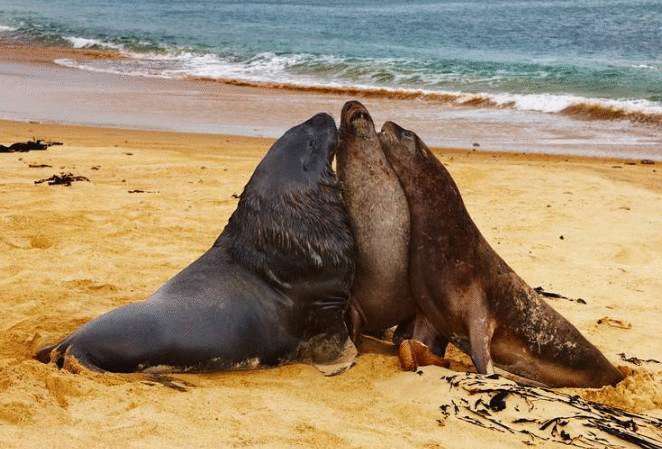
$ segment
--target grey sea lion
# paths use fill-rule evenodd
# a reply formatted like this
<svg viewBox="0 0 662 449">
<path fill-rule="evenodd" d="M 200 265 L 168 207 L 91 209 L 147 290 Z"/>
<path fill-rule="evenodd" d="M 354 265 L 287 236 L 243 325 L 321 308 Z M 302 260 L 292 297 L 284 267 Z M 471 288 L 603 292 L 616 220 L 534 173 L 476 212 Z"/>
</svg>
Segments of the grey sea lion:
<svg viewBox="0 0 662 449">
<path fill-rule="evenodd" d="M 331 164 L 337 144 L 337 128 L 328 114 L 319 114 L 286 132 L 270 149 L 258 166 L 240 197 L 237 208 L 220 236 L 209 250 L 144 301 L 123 306 L 88 322 L 56 345 L 42 349 L 36 356 L 40 361 L 51 361 L 64 368 L 82 366 L 95 370 L 118 372 L 148 371 L 162 366 L 169 371 L 206 371 L 277 365 L 293 361 L 312 361 L 329 375 L 349 366 L 356 352 L 349 338 L 344 317 L 354 270 L 354 243 L 339 187 Z"/>
<path fill-rule="evenodd" d="M 349 313 L 352 337 L 355 341 L 361 332 L 376 333 L 405 321 L 414 322 L 415 304 L 411 297 L 407 280 L 409 235 L 409 215 L 406 197 L 395 174 L 382 150 L 372 118 L 364 105 L 357 101 L 348 101 L 341 111 L 340 137 L 336 165 L 357 249 L 356 273 L 352 287 Z"/>
<path fill-rule="evenodd" d="M 575 327 L 551 307 L 500 258 L 483 237 L 466 210 L 457 186 L 446 169 L 416 134 L 388 121 L 382 128 L 379 137 L 386 155 L 400 181 L 408 201 L 411 225 L 409 284 L 415 300 L 430 322 L 443 336 L 471 357 L 479 373 L 493 373 L 494 365 L 518 376 L 555 387 L 597 387 L 616 384 L 624 377 Z"/>
</svg>

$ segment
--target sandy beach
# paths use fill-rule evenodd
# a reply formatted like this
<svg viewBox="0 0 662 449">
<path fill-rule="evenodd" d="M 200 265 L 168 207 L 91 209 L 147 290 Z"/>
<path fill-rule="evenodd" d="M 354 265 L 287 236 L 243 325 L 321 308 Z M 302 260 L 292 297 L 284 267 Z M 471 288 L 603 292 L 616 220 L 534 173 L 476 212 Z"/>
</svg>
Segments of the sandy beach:
<svg viewBox="0 0 662 449">
<path fill-rule="evenodd" d="M 205 447 L 500 448 L 524 446 L 522 435 L 485 429 L 452 417 L 443 420 L 439 408 L 452 395 L 447 383 L 440 378 L 472 367 L 466 356 L 451 348 L 452 369 L 426 367 L 419 375 L 400 371 L 395 356 L 367 349 L 348 372 L 329 379 L 310 366 L 296 364 L 268 370 L 172 376 L 187 391 L 179 391 L 147 380 L 144 375 L 70 374 L 31 359 L 39 346 L 59 339 L 83 323 L 115 307 L 143 299 L 210 247 L 236 206 L 236 198 L 272 140 L 216 134 L 192 134 L 0 121 L 0 144 L 37 138 L 64 142 L 43 152 L 0 154 L 0 305 L 0 446 L 4 448 L 177 447 Z M 637 365 L 624 361 L 619 354 L 661 361 L 659 293 L 662 289 L 662 187 L 660 165 L 609 159 L 592 159 L 440 149 L 435 150 L 458 183 L 470 213 L 489 242 L 529 284 L 585 300 L 586 304 L 554 298 L 548 301 L 582 331 L 607 357 L 629 375 L 618 387 L 563 391 L 629 411 L 662 417 L 662 365 L 653 361 Z M 62 171 L 90 178 L 67 187 L 33 183 Z M 535 440 L 536 447 L 560 447 L 558 442 Z"/>
</svg>

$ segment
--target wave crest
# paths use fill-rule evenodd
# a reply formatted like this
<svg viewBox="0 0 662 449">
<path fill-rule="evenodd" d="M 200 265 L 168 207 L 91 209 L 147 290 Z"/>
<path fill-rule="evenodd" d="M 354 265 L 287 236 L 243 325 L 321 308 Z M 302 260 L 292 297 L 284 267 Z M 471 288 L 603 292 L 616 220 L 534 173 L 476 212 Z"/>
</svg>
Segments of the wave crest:
<svg viewBox="0 0 662 449">
<path fill-rule="evenodd" d="M 559 112 L 565 115 L 579 117 L 594 120 L 628 120 L 633 122 L 653 125 L 662 126 L 662 113 L 652 113 L 640 111 L 631 111 L 618 106 L 600 104 L 591 102 L 572 104 Z"/>
</svg>

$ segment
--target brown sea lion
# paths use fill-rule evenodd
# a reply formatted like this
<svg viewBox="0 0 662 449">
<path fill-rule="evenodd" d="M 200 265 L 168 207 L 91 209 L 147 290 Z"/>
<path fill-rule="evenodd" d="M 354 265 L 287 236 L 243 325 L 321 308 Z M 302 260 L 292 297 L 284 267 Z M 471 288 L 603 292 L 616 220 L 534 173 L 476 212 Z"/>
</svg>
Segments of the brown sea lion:
<svg viewBox="0 0 662 449">
<path fill-rule="evenodd" d="M 415 320 L 416 308 L 409 291 L 408 275 L 409 213 L 406 198 L 397 177 L 383 153 L 372 118 L 364 105 L 357 101 L 348 101 L 341 112 L 340 141 L 337 153 L 337 172 L 343 188 L 343 196 L 350 218 L 350 222 L 357 248 L 357 266 L 351 293 L 349 314 L 352 337 L 356 341 L 360 333 L 378 334 L 385 329 L 401 323 L 397 333 L 401 338 L 409 338 L 415 334 L 417 339 L 434 347 L 434 332 L 431 327 L 421 326 L 415 327 L 422 319 Z"/>
<path fill-rule="evenodd" d="M 414 298 L 433 326 L 451 342 L 471 357 L 479 373 L 492 373 L 494 365 L 518 376 L 555 387 L 598 387 L 617 383 L 624 377 L 577 329 L 550 306 L 501 259 L 486 241 L 468 214 L 457 186 L 446 169 L 416 134 L 387 121 L 378 135 L 385 153 L 400 181 L 408 201 L 411 226 L 409 281 Z"/>
</svg>

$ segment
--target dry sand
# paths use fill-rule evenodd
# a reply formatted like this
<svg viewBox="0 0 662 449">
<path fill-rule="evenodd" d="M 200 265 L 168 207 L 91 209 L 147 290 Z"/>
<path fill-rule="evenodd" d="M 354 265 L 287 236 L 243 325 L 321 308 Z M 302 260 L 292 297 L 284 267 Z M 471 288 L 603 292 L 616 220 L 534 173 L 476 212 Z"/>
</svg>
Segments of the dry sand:
<svg viewBox="0 0 662 449">
<path fill-rule="evenodd" d="M 173 376 L 192 385 L 184 392 L 144 382 L 142 375 L 70 374 L 30 359 L 36 347 L 52 342 L 105 311 L 144 298 L 199 255 L 213 242 L 237 204 L 236 198 L 271 141 L 264 139 L 101 129 L 0 121 L 0 143 L 6 144 L 34 136 L 66 143 L 43 152 L 0 154 L 0 447 L 4 448 L 309 447 L 419 448 L 523 447 L 521 436 L 487 430 L 450 417 L 442 427 L 438 408 L 449 396 L 449 386 L 438 378 L 454 371 L 427 367 L 421 375 L 399 372 L 395 356 L 373 353 L 360 355 L 356 366 L 340 376 L 325 378 L 309 365 L 293 365 L 261 371 Z M 638 367 L 620 360 L 618 353 L 662 360 L 660 337 L 662 276 L 662 167 L 612 161 L 438 150 L 457 182 L 476 223 L 496 249 L 529 284 L 587 300 L 587 305 L 560 300 L 549 300 L 615 363 L 631 374 L 618 387 L 572 391 L 590 399 L 655 416 L 662 416 L 662 365 L 650 362 Z M 32 183 L 63 170 L 91 178 L 68 187 Z M 452 350 L 453 368 L 462 370 L 470 366 L 466 357 Z M 628 329 L 597 323 L 603 316 L 629 323 Z M 53 167 L 31 169 L 28 164 L 47 164 Z M 559 446 L 539 441 L 538 447 Z M 150 193 L 127 193 L 136 188 Z"/>
</svg>

